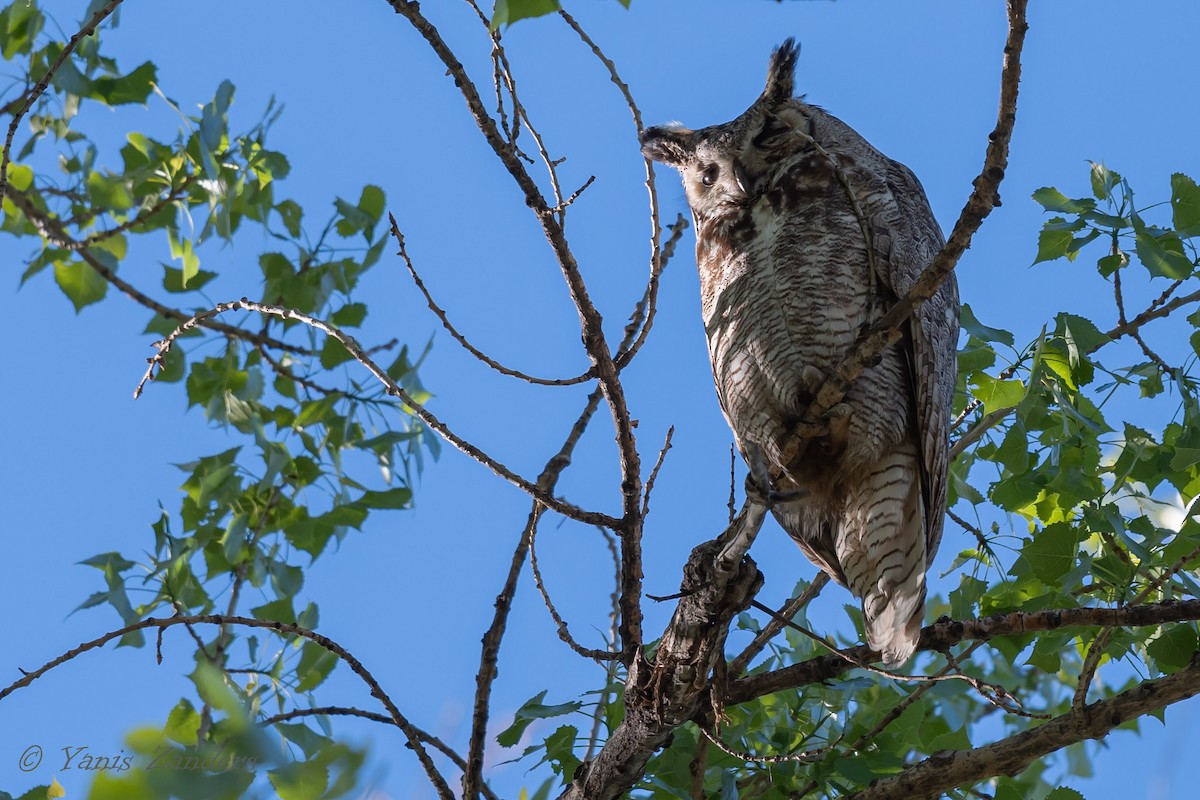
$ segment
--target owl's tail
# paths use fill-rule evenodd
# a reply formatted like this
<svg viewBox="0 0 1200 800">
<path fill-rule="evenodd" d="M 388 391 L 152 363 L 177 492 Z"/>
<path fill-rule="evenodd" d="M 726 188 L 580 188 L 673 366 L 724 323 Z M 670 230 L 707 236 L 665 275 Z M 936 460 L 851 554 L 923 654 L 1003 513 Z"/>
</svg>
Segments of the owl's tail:
<svg viewBox="0 0 1200 800">
<path fill-rule="evenodd" d="M 920 471 L 915 444 L 905 443 L 879 461 L 863 482 L 844 519 L 837 541 L 838 555 L 849 587 L 855 596 L 861 598 L 868 644 L 882 655 L 887 666 L 898 666 L 909 660 L 917 645 L 924 615 L 926 554 L 925 513 L 920 484 Z"/>
</svg>

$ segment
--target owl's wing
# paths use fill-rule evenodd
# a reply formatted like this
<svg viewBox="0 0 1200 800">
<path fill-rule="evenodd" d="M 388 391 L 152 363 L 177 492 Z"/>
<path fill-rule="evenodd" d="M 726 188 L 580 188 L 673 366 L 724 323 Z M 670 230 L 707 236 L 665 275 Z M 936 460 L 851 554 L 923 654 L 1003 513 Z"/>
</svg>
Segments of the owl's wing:
<svg viewBox="0 0 1200 800">
<path fill-rule="evenodd" d="M 927 509 L 926 554 L 931 563 L 941 538 L 946 510 L 949 457 L 949 412 L 957 379 L 956 357 L 960 310 L 956 280 L 952 272 L 933 297 L 919 306 L 910 319 L 904 343 L 910 371 L 916 434 L 922 458 L 922 487 Z M 873 218 L 876 253 L 882 280 L 899 296 L 903 296 L 942 248 L 944 239 L 921 184 L 912 172 L 902 164 L 889 160 L 885 181 L 892 197 Z"/>
</svg>

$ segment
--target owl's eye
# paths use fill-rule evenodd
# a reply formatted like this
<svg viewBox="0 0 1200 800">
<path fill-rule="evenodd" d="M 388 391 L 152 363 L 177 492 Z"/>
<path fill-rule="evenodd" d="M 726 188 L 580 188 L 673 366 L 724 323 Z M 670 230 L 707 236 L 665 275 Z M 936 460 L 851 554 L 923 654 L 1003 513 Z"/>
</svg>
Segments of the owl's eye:
<svg viewBox="0 0 1200 800">
<path fill-rule="evenodd" d="M 715 184 L 721 170 L 717 164 L 712 164 L 705 168 L 705 169 L 701 176 L 701 181 L 704 186 L 709 187 Z"/>
</svg>

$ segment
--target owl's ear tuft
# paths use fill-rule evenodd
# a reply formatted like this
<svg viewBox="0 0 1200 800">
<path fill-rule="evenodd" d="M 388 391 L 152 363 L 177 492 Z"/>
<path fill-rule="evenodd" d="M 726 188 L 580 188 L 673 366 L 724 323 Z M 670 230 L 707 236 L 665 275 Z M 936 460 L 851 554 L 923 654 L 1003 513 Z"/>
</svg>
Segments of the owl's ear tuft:
<svg viewBox="0 0 1200 800">
<path fill-rule="evenodd" d="M 794 94 L 794 76 L 796 65 L 800 50 L 794 38 L 788 38 L 777 48 L 773 52 L 769 61 L 766 87 L 763 96 L 771 105 L 782 103 L 792 98 Z"/>
<path fill-rule="evenodd" d="M 694 149 L 691 130 L 679 125 L 667 125 L 647 128 L 640 134 L 641 151 L 645 157 L 677 168 L 682 167 L 689 159 Z"/>
</svg>

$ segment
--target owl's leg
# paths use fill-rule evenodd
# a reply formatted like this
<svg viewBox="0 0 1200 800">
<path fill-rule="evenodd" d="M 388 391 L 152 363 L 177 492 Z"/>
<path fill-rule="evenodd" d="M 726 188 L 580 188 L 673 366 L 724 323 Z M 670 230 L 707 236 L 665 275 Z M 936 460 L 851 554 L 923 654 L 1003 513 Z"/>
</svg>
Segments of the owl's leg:
<svg viewBox="0 0 1200 800">
<path fill-rule="evenodd" d="M 920 488 L 920 471 L 916 446 L 911 442 L 904 442 L 877 462 L 859 485 L 852 488 L 836 539 L 837 555 L 852 593 L 861 599 L 868 645 L 882 654 L 885 662 L 893 666 L 904 663 L 915 650 L 924 616 L 926 555 L 925 511 Z"/>
</svg>

